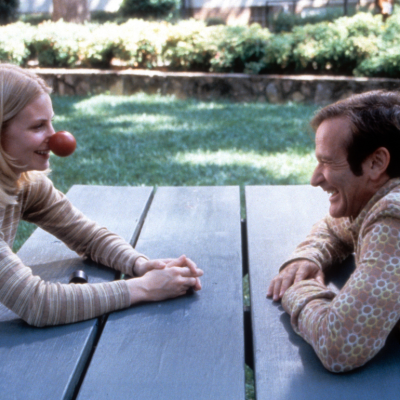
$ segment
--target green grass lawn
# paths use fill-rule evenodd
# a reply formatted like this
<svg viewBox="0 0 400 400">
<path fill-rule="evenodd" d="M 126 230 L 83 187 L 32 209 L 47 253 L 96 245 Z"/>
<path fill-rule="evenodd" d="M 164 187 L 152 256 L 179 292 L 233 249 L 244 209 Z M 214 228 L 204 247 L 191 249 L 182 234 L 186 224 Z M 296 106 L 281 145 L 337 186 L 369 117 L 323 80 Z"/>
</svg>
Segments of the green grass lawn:
<svg viewBox="0 0 400 400">
<path fill-rule="evenodd" d="M 74 134 L 78 144 L 76 152 L 68 158 L 51 157 L 51 177 L 57 188 L 65 192 L 74 184 L 174 186 L 185 185 L 240 185 L 243 193 L 244 185 L 285 184 L 303 184 L 308 182 L 315 163 L 313 152 L 313 134 L 307 124 L 317 107 L 296 104 L 276 105 L 261 103 L 203 102 L 195 100 L 181 100 L 168 96 L 138 94 L 133 96 L 118 96 L 102 95 L 87 97 L 52 97 L 55 114 L 54 125 L 55 130 L 67 130 Z M 18 249 L 34 229 L 26 223 L 20 225 L 15 244 L 14 250 Z"/>
<path fill-rule="evenodd" d="M 72 158 L 63 160 L 53 158 L 53 178 L 56 184 L 65 190 L 75 183 L 125 185 L 197 185 L 294 184 L 307 182 L 313 163 L 313 143 L 307 123 L 316 107 L 293 105 L 242 104 L 223 102 L 212 102 L 208 103 L 192 100 L 181 101 L 170 97 L 138 95 L 129 97 L 99 96 L 87 98 L 53 98 L 56 115 L 55 128 L 68 130 L 77 136 L 78 149 Z"/>
<path fill-rule="evenodd" d="M 313 150 L 313 138 L 308 127 L 308 122 L 316 107 L 293 105 L 278 106 L 257 103 L 249 104 L 189 101 L 178 100 L 171 97 L 138 95 L 129 97 L 100 96 L 88 98 L 54 98 L 54 106 L 56 114 L 55 129 L 68 129 L 76 135 L 79 149 L 71 159 L 54 158 L 52 164 L 54 172 L 52 178 L 61 189 L 67 190 L 73 183 L 123 185 L 223 185 L 270 184 L 295 184 L 307 182 L 314 163 Z"/>
<path fill-rule="evenodd" d="M 313 136 L 308 123 L 317 107 L 296 104 L 276 105 L 261 103 L 204 102 L 193 100 L 179 100 L 172 97 L 139 94 L 127 97 L 103 95 L 88 97 L 53 97 L 55 115 L 54 126 L 55 130 L 67 130 L 74 134 L 78 144 L 76 151 L 71 157 L 61 158 L 51 155 L 52 179 L 56 187 L 65 192 L 74 184 L 171 186 L 192 185 L 240 185 L 242 193 L 245 185 L 287 184 L 306 184 L 315 165 Z M 27 223 L 20 223 L 14 247 L 16 251 L 31 233 L 35 227 Z M 246 365 L 246 399 L 254 399 L 254 386 L 253 371 Z M 244 278 L 245 304 L 249 304 L 248 278 Z M 242 206 L 242 217 L 245 212 Z"/>
</svg>

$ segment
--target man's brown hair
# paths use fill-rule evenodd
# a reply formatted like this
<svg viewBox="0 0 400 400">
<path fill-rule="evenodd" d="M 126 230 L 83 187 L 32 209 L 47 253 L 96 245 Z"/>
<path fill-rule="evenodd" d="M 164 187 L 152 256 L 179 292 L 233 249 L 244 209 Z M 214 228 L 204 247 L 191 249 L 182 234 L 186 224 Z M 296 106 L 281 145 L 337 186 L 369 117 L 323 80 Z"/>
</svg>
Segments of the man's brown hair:
<svg viewBox="0 0 400 400">
<path fill-rule="evenodd" d="M 350 123 L 352 134 L 351 138 L 347 144 L 347 160 L 353 173 L 357 176 L 362 176 L 362 162 L 379 147 L 384 147 L 390 152 L 390 162 L 386 172 L 390 178 L 400 177 L 400 92 L 390 92 L 378 90 L 355 95 L 343 100 L 339 101 L 320 110 L 311 121 L 311 125 L 315 131 L 323 121 L 335 118 L 344 117 L 348 119 Z"/>
</svg>

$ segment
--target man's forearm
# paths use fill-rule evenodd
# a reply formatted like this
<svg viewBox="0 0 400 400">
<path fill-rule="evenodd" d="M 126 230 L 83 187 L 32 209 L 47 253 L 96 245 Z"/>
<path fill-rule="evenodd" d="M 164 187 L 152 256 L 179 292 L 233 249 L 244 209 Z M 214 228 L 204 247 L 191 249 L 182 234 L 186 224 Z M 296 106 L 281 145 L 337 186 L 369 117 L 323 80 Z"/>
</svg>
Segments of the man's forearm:
<svg viewBox="0 0 400 400">
<path fill-rule="evenodd" d="M 347 219 L 333 219 L 328 216 L 318 222 L 313 226 L 311 231 L 304 241 L 299 244 L 296 249 L 280 268 L 281 270 L 288 264 L 299 259 L 306 259 L 314 263 L 323 270 L 332 265 L 343 260 L 353 252 L 352 240 L 347 228 L 349 224 Z"/>
</svg>

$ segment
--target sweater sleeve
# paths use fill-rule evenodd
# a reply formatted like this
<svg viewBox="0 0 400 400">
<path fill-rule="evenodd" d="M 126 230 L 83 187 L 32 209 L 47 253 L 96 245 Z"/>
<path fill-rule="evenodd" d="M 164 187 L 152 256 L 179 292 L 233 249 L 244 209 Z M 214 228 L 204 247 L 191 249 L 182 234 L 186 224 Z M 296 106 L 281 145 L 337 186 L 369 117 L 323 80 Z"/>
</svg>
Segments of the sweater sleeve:
<svg viewBox="0 0 400 400">
<path fill-rule="evenodd" d="M 69 285 L 47 282 L 32 274 L 32 270 L 23 264 L 19 257 L 13 253 L 8 243 L 4 239 L 4 235 L 0 233 L 0 301 L 28 323 L 35 326 L 66 324 L 93 318 L 110 312 L 130 306 L 130 295 L 127 283 L 125 280 L 95 284 Z M 132 265 L 139 255 L 131 246 L 116 235 L 101 227 L 84 217 L 82 213 L 75 209 L 63 194 L 55 190 L 50 180 L 42 178 L 32 185 L 25 188 L 20 199 L 22 218 L 37 224 L 62 240 L 72 249 L 108 266 L 116 268 L 125 273 L 132 274 Z M 18 223 L 18 217 L 14 215 L 5 225 L 10 226 Z"/>
<path fill-rule="evenodd" d="M 313 226 L 311 231 L 304 241 L 299 244 L 291 256 L 281 265 L 280 270 L 295 260 L 306 259 L 315 263 L 323 270 L 338 262 L 342 261 L 354 251 L 353 246 L 352 238 L 348 229 L 350 221 L 346 218 L 334 219 L 328 215 Z"/>
<path fill-rule="evenodd" d="M 291 315 L 292 328 L 312 346 L 325 367 L 333 372 L 344 372 L 361 366 L 377 354 L 384 344 L 388 335 L 400 318 L 400 220 L 382 215 L 363 228 L 356 270 L 341 291 L 336 295 L 326 287 L 312 280 L 298 282 L 288 289 L 282 300 L 283 307 Z"/>
<path fill-rule="evenodd" d="M 47 282 L 32 274 L 32 270 L 23 264 L 19 257 L 13 253 L 8 245 L 1 238 L 0 243 L 0 302 L 19 316 L 29 324 L 38 327 L 71 323 L 93 318 L 115 310 L 130 307 L 130 297 L 127 282 L 123 280 L 98 284 L 70 285 Z"/>
<path fill-rule="evenodd" d="M 128 243 L 117 235 L 85 217 L 79 210 L 75 208 L 64 194 L 55 189 L 52 183 L 48 178 L 44 178 L 30 188 L 23 211 L 22 219 L 33 223 L 52 234 L 62 241 L 70 248 L 82 256 L 88 257 L 96 262 L 120 271 L 125 274 L 133 276 L 133 266 L 138 257 L 146 257 L 138 252 Z"/>
</svg>

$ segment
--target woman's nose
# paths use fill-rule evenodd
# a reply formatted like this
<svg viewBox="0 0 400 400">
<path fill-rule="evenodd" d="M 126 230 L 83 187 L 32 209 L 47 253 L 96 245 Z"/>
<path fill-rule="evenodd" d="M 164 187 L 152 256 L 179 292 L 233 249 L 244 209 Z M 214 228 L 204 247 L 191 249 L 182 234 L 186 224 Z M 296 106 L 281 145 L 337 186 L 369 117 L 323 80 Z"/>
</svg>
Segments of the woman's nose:
<svg viewBox="0 0 400 400">
<path fill-rule="evenodd" d="M 55 134 L 55 131 L 51 123 L 50 125 L 47 133 L 48 137 L 49 138 Z"/>
</svg>

